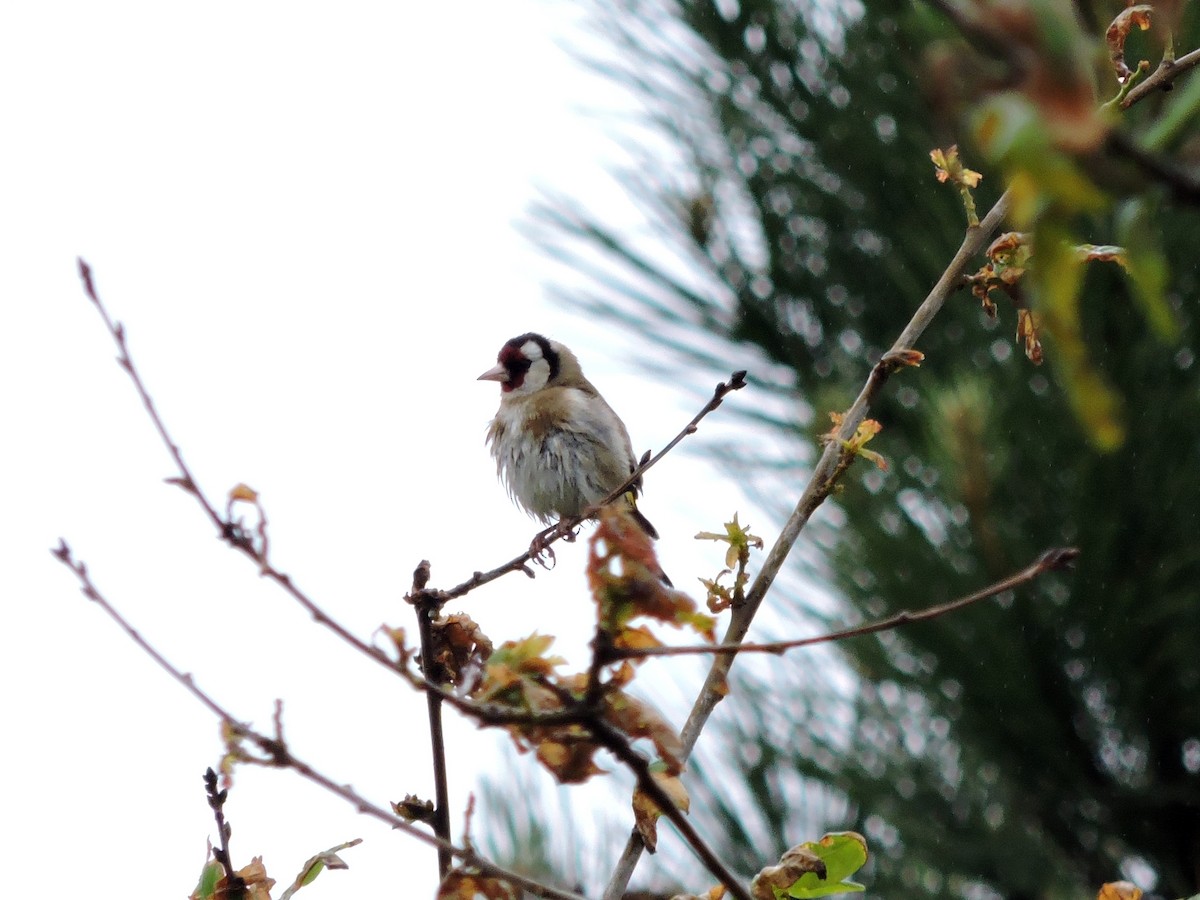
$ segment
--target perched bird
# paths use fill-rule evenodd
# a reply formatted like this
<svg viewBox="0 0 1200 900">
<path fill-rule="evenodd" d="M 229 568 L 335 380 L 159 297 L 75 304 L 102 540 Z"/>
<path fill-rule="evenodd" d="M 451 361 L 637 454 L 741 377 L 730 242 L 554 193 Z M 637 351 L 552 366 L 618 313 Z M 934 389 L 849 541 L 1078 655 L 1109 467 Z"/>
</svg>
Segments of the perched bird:
<svg viewBox="0 0 1200 900">
<path fill-rule="evenodd" d="M 565 346 L 535 333 L 526 333 L 507 341 L 499 351 L 496 365 L 478 377 L 501 383 L 501 404 L 489 427 L 486 437 L 498 471 L 515 503 L 542 522 L 577 516 L 601 501 L 628 479 L 638 465 L 624 424 L 592 384 L 584 376 L 576 356 Z M 636 508 L 635 497 L 641 486 L 639 479 L 623 497 L 636 521 L 651 538 L 659 537 L 655 528 Z"/>
</svg>

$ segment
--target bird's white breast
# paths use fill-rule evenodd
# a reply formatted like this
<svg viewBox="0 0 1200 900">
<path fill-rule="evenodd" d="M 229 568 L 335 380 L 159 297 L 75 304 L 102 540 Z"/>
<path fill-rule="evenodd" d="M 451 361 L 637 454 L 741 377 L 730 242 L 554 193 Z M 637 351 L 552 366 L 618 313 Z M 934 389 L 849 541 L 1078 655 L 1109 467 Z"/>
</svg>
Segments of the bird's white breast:
<svg viewBox="0 0 1200 900">
<path fill-rule="evenodd" d="M 633 464 L 623 426 L 601 397 L 573 388 L 563 388 L 504 401 L 489 429 L 488 439 L 498 472 L 516 503 L 545 523 L 557 517 L 580 515 L 586 507 L 597 504 L 626 478 Z"/>
</svg>

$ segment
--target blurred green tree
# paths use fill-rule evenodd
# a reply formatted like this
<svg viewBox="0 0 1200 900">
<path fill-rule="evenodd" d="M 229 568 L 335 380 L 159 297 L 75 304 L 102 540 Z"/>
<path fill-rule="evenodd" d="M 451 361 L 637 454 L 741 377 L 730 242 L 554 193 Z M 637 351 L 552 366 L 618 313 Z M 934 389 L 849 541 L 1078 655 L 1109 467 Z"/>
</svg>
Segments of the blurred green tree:
<svg viewBox="0 0 1200 900">
<path fill-rule="evenodd" d="M 886 474 L 860 464 L 837 499 L 839 511 L 811 528 L 843 605 L 829 621 L 864 620 L 964 594 L 1026 563 L 1047 546 L 1071 543 L 1083 550 L 1075 573 L 958 615 L 839 646 L 854 676 L 838 690 L 800 652 L 765 670 L 738 664 L 731 724 L 719 735 L 721 764 L 738 766 L 740 778 L 707 767 L 703 798 L 726 828 L 723 852 L 750 874 L 804 835 L 787 831 L 805 812 L 790 807 L 782 784 L 800 775 L 846 799 L 846 816 L 816 826 L 862 830 L 875 850 L 869 890 L 885 895 L 943 897 L 1080 896 L 1125 873 L 1172 896 L 1200 890 L 1200 405 L 1196 315 L 1200 222 L 1190 191 L 1200 139 L 1198 76 L 1121 114 L 1114 137 L 1093 110 L 1119 87 L 1103 56 L 1105 29 L 1121 4 L 1032 0 L 986 3 L 872 1 L 861 6 L 767 0 L 594 1 L 599 20 L 620 53 L 595 64 L 645 101 L 658 149 L 622 178 L 646 216 L 648 234 L 625 234 L 563 197 L 550 200 L 534 215 L 537 240 L 592 281 L 570 299 L 640 330 L 668 350 L 672 366 L 724 374 L 723 345 L 751 344 L 774 364 L 758 387 L 786 403 L 763 403 L 753 417 L 799 447 L 829 428 L 826 413 L 847 408 L 876 358 L 889 346 L 956 250 L 966 221 L 956 191 L 936 183 L 928 152 L 956 143 L 985 180 L 976 194 L 982 212 L 1006 182 L 1026 185 L 1017 214 L 1024 229 L 1102 244 L 1125 242 L 1168 264 L 1165 291 L 1143 293 L 1113 263 L 1090 263 L 1075 299 L 1076 321 L 1049 328 L 1045 366 L 1035 366 L 1012 337 L 1016 313 L 1003 300 L 992 320 L 966 289 L 954 297 L 919 343 L 926 362 L 889 385 L 872 413 L 885 427 L 873 445 L 892 461 Z M 768 469 L 752 447 L 721 451 L 742 464 L 768 502 L 812 460 L 802 451 Z M 1169 4 L 1180 54 L 1200 45 L 1197 11 Z M 1099 440 L 1086 411 L 1092 389 L 1107 393 L 1116 439 Z M 1054 271 L 1048 267 L 1027 293 L 1053 319 Z M 1161 34 L 1134 32 L 1128 57 L 1161 53 Z M 1068 356 L 1079 349 L 1099 381 L 1083 388 Z"/>
</svg>

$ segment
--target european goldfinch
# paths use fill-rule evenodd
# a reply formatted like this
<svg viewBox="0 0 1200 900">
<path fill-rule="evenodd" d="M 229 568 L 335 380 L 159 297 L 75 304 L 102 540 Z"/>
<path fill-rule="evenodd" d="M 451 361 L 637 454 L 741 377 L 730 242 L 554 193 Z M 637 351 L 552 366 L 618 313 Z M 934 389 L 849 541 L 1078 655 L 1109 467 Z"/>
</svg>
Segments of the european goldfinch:
<svg viewBox="0 0 1200 900">
<path fill-rule="evenodd" d="M 578 516 L 600 502 L 629 478 L 637 463 L 626 427 L 592 384 L 584 376 L 576 356 L 565 346 L 535 333 L 525 333 L 506 342 L 498 353 L 497 364 L 477 379 L 501 382 L 501 404 L 487 431 L 487 441 L 499 475 L 516 504 L 542 522 Z M 641 479 L 623 496 L 637 522 L 650 537 L 658 538 L 656 529 L 636 508 L 635 499 Z"/>
</svg>

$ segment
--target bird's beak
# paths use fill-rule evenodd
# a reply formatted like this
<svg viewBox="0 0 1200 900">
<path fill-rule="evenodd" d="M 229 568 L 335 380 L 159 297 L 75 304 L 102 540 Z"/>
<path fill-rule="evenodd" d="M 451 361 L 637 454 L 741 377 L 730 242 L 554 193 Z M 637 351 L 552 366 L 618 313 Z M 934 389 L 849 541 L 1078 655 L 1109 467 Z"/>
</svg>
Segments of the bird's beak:
<svg viewBox="0 0 1200 900">
<path fill-rule="evenodd" d="M 477 380 L 487 380 L 501 382 L 508 382 L 510 379 L 508 372 L 503 365 L 498 364 L 480 375 Z"/>
</svg>

